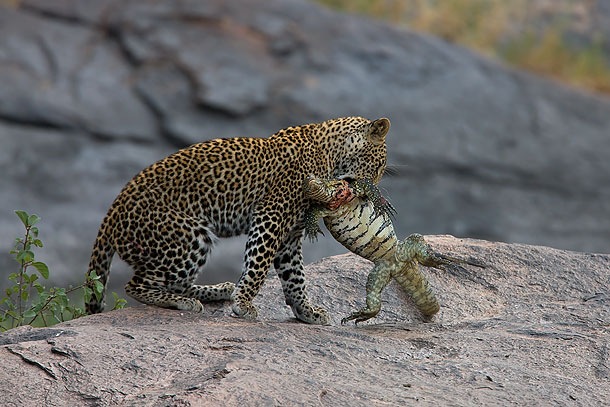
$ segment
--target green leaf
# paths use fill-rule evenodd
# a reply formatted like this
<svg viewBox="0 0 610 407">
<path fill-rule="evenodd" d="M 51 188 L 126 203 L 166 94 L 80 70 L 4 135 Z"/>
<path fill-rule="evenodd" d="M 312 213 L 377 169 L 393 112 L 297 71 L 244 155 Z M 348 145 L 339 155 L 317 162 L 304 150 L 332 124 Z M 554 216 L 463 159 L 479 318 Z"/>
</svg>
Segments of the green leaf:
<svg viewBox="0 0 610 407">
<path fill-rule="evenodd" d="M 18 253 L 16 257 L 16 260 L 21 263 L 28 263 L 34 260 L 34 256 L 35 257 L 33 252 L 29 250 L 23 250 Z"/>
<path fill-rule="evenodd" d="M 45 263 L 41 262 L 34 262 L 33 261 L 32 266 L 36 268 L 40 274 L 44 279 L 48 279 L 49 277 L 49 271 L 48 267 Z"/>
<path fill-rule="evenodd" d="M 28 220 L 29 216 L 27 212 L 20 210 L 16 210 L 15 212 L 16 214 L 22 222 L 25 227 L 28 227 Z"/>
<path fill-rule="evenodd" d="M 22 320 L 21 319 L 20 315 L 14 310 L 11 310 L 7 312 L 7 315 L 14 319 L 18 321 Z"/>
<path fill-rule="evenodd" d="M 37 247 L 43 247 L 43 244 L 41 240 L 39 239 L 34 239 L 31 243 Z"/>
<path fill-rule="evenodd" d="M 22 278 L 23 280 L 23 284 L 29 284 L 36 280 L 36 276 L 35 274 L 31 275 L 24 273 Z"/>
<path fill-rule="evenodd" d="M 58 323 L 63 322 L 55 315 L 50 315 L 50 318 L 52 318 L 52 321 L 49 323 L 47 323 L 47 326 L 53 325 Z"/>
<path fill-rule="evenodd" d="M 24 245 L 23 243 L 23 239 L 19 238 L 18 237 L 15 241 L 13 248 L 10 252 L 10 254 L 16 255 L 17 254 L 22 250 Z"/>
<path fill-rule="evenodd" d="M 91 288 L 85 286 L 83 289 L 84 293 L 84 302 L 86 303 L 90 302 L 93 292 Z"/>
<path fill-rule="evenodd" d="M 95 280 L 94 283 L 94 290 L 96 293 L 97 294 L 101 294 L 104 290 L 104 286 L 99 280 Z"/>
<path fill-rule="evenodd" d="M 75 319 L 86 315 L 84 309 L 76 307 L 71 310 L 72 314 L 72 318 Z"/>
<path fill-rule="evenodd" d="M 39 307 L 39 310 L 42 306 L 47 300 L 49 296 L 48 292 L 44 291 L 39 292 L 39 296 L 37 300 L 36 304 L 32 305 L 35 307 Z"/>
<path fill-rule="evenodd" d="M 63 314 L 63 309 L 69 305 L 69 300 L 65 293 L 60 293 L 62 294 L 58 294 L 58 296 L 56 300 L 61 306 L 62 312 Z"/>
<path fill-rule="evenodd" d="M 114 305 L 112 309 L 113 310 L 124 309 L 127 303 L 126 299 L 122 298 L 121 298 L 114 292 L 112 292 L 112 295 L 114 299 Z"/>
<path fill-rule="evenodd" d="M 39 215 L 33 214 L 27 218 L 28 226 L 32 226 L 36 224 L 40 219 Z"/>
<path fill-rule="evenodd" d="M 23 313 L 23 318 L 26 319 L 24 318 L 30 319 L 28 318 L 33 318 L 36 316 L 37 312 L 33 309 L 29 309 Z"/>
<path fill-rule="evenodd" d="M 37 237 L 38 237 L 39 233 L 39 229 L 36 227 L 31 227 L 30 232 L 32 236 Z"/>
</svg>

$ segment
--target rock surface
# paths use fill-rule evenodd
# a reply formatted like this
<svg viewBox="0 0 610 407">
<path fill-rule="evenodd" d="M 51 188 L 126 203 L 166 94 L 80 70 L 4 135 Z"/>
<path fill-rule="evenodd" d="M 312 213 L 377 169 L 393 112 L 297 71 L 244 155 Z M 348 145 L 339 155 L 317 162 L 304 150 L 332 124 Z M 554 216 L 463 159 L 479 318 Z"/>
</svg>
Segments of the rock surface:
<svg viewBox="0 0 610 407">
<path fill-rule="evenodd" d="M 371 264 L 351 254 L 332 257 L 307 267 L 311 298 L 331 311 L 333 318 L 332 326 L 311 326 L 295 322 L 283 301 L 279 280 L 271 275 L 256 300 L 261 320 L 250 322 L 230 317 L 229 306 L 207 306 L 202 315 L 142 306 L 87 317 L 45 329 L 19 328 L 0 335 L 0 393 L 3 405 L 92 406 L 288 405 L 359 406 L 410 405 L 416 401 L 423 405 L 577 405 L 584 406 L 603 405 L 610 397 L 610 256 L 563 251 L 546 247 L 496 243 L 445 236 L 427 236 L 435 250 L 485 262 L 487 269 L 424 270 L 441 302 L 441 311 L 430 324 L 421 322 L 413 307 L 393 283 L 385 290 L 383 309 L 377 318 L 356 326 L 339 324 L 340 318 L 363 304 L 365 280 Z"/>
<path fill-rule="evenodd" d="M 23 209 L 42 215 L 42 238 L 46 245 L 39 258 L 49 264 L 53 275 L 72 283 L 81 283 L 99 223 L 116 194 L 134 173 L 185 144 L 217 137 L 266 136 L 283 127 L 345 115 L 386 116 L 392 120 L 389 161 L 398 173 L 381 184 L 399 211 L 396 227 L 400 237 L 413 232 L 441 233 L 503 241 L 539 244 L 582 251 L 607 252 L 610 239 L 610 142 L 610 100 L 588 95 L 506 68 L 437 39 L 351 16 L 341 15 L 301 0 L 136 1 L 112 0 L 24 0 L 0 4 L 0 190 L 0 269 L 14 269 L 7 252 L 21 228 L 12 210 Z M 243 240 L 223 242 L 213 255 L 204 281 L 236 279 L 242 258 Z M 329 239 L 306 248 L 307 261 L 345 250 Z M 111 281 L 117 291 L 130 279 L 124 266 L 116 264 Z"/>
</svg>

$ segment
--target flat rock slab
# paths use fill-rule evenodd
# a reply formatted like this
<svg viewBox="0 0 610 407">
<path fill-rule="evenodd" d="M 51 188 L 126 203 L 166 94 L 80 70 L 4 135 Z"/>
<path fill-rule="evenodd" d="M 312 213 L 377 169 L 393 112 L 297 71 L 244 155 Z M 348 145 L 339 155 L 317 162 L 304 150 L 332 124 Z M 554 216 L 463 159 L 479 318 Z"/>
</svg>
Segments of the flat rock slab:
<svg viewBox="0 0 610 407">
<path fill-rule="evenodd" d="M 433 322 L 422 323 L 414 308 L 393 283 L 384 293 L 383 309 L 378 317 L 360 325 L 340 325 L 339 319 L 363 304 L 365 280 L 372 264 L 353 255 L 334 256 L 307 267 L 310 296 L 318 303 L 328 308 L 334 317 L 331 326 L 312 326 L 296 322 L 283 301 L 279 280 L 271 274 L 256 301 L 261 318 L 254 322 L 231 317 L 229 304 L 208 305 L 202 315 L 142 306 L 87 317 L 45 329 L 19 328 L 0 335 L 1 348 L 0 391 L 3 405 L 92 406 L 287 405 L 370 406 L 409 405 L 417 400 L 422 405 L 603 405 L 610 397 L 610 329 L 609 282 L 610 256 L 563 251 L 545 247 L 496 243 L 443 236 L 427 236 L 427 240 L 439 251 L 485 262 L 487 269 L 469 268 L 444 270 L 424 269 L 443 306 Z"/>
</svg>

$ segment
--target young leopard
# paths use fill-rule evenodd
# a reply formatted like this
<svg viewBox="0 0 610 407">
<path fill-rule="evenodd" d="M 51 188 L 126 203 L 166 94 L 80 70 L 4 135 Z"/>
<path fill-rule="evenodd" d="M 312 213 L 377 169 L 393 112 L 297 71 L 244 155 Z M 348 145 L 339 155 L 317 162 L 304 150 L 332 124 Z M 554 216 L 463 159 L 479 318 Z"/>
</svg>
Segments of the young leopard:
<svg viewBox="0 0 610 407">
<path fill-rule="evenodd" d="M 324 178 L 369 179 L 378 184 L 386 165 L 386 138 L 390 125 L 389 120 L 384 118 L 372 121 L 359 117 L 346 117 L 313 124 L 287 128 L 267 138 L 245 138 L 215 139 L 185 148 L 143 170 L 128 183 L 114 201 L 101 225 L 94 246 L 87 274 L 95 272 L 106 286 L 111 260 L 115 252 L 134 269 L 134 276 L 126 285 L 126 293 L 142 303 L 183 310 L 202 311 L 202 301 L 233 299 L 233 313 L 253 320 L 258 314 L 251 301 L 258 293 L 272 262 L 281 281 L 286 301 L 300 321 L 326 325 L 330 320 L 325 310 L 311 305 L 306 294 L 301 251 L 304 225 L 303 220 L 309 201 L 302 191 L 302 183 L 308 175 Z M 244 233 L 248 235 L 242 274 L 236 286 L 232 283 L 205 286 L 193 284 L 217 237 L 229 237 Z M 99 299 L 94 297 L 86 306 L 88 313 L 98 313 L 104 309 L 104 295 Z"/>
</svg>

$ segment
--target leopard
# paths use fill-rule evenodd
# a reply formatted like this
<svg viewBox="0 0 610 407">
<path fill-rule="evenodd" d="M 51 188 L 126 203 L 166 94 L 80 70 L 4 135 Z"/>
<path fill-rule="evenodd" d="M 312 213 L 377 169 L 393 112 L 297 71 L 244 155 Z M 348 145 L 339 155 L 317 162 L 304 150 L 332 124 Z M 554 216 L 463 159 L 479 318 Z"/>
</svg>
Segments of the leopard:
<svg viewBox="0 0 610 407">
<path fill-rule="evenodd" d="M 204 303 L 212 301 L 230 301 L 233 316 L 254 320 L 259 316 L 252 302 L 260 290 L 272 265 L 280 279 L 285 301 L 298 321 L 313 324 L 330 324 L 327 310 L 311 304 L 307 292 L 303 264 L 302 246 L 305 224 L 305 212 L 312 202 L 301 189 L 306 177 L 332 178 L 349 180 L 366 179 L 378 184 L 386 168 L 387 156 L 386 138 L 391 122 L 386 118 L 371 120 L 358 116 L 350 116 L 285 128 L 267 137 L 215 138 L 183 148 L 142 170 L 127 183 L 112 203 L 99 228 L 86 274 L 88 281 L 99 281 L 103 287 L 86 303 L 87 314 L 101 313 L 105 305 L 105 294 L 112 258 L 116 254 L 133 269 L 133 275 L 125 287 L 126 294 L 142 303 L 165 308 L 201 312 Z M 247 235 L 241 274 L 236 284 L 232 282 L 209 285 L 195 284 L 217 240 L 243 234 Z"/>
</svg>

